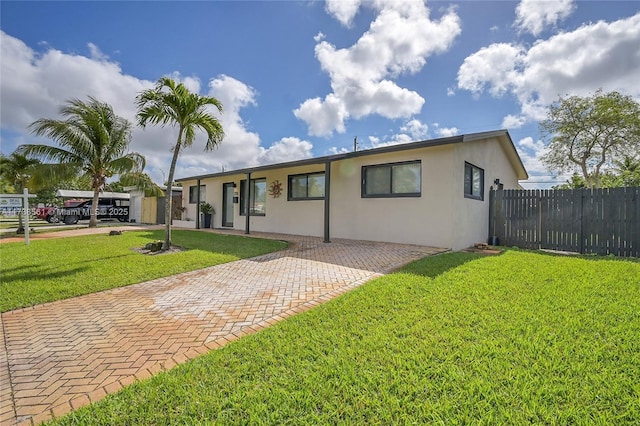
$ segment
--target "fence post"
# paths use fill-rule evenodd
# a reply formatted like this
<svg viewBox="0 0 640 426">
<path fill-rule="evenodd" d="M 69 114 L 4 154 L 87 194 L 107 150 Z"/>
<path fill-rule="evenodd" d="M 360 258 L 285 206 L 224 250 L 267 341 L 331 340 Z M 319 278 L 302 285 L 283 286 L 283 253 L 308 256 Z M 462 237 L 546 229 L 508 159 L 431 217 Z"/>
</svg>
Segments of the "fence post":
<svg viewBox="0 0 640 426">
<path fill-rule="evenodd" d="M 583 189 L 577 189 L 580 193 L 580 227 L 579 236 L 580 240 L 579 247 L 579 252 L 580 254 L 584 254 L 584 200 L 585 194 Z"/>
<path fill-rule="evenodd" d="M 494 204 L 495 200 L 495 190 L 491 186 L 489 194 L 489 228 L 488 243 L 491 244 L 492 238 L 495 234 L 495 208 Z"/>
</svg>

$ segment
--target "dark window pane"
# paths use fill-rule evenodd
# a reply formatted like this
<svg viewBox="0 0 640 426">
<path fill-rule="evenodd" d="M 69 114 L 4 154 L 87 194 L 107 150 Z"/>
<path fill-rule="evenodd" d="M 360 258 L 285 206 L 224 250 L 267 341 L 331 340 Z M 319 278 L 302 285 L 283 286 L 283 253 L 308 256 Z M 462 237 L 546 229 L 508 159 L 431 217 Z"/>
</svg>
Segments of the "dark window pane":
<svg viewBox="0 0 640 426">
<path fill-rule="evenodd" d="M 482 174 L 480 170 L 474 167 L 473 172 L 472 193 L 473 196 L 478 197 L 482 197 Z"/>
<path fill-rule="evenodd" d="M 368 195 L 374 195 L 391 194 L 391 167 L 366 167 L 365 184 L 365 193 Z"/>
<path fill-rule="evenodd" d="M 325 178 L 324 174 L 315 174 L 308 176 L 308 192 L 307 196 L 310 198 L 319 198 L 324 197 L 325 193 Z"/>
<path fill-rule="evenodd" d="M 298 176 L 292 176 L 290 180 L 290 190 L 291 198 L 307 198 L 307 175 L 300 175 Z"/>
<path fill-rule="evenodd" d="M 197 186 L 190 186 L 189 189 L 189 204 L 193 204 L 197 203 Z M 205 202 L 205 198 L 206 190 L 205 192 L 206 185 L 200 185 L 200 202 Z"/>
<path fill-rule="evenodd" d="M 392 178 L 393 186 L 392 190 L 394 194 L 411 193 L 420 193 L 421 189 L 420 174 L 421 167 L 420 163 L 413 163 L 407 164 L 396 165 L 392 167 Z"/>
<path fill-rule="evenodd" d="M 472 193 L 472 183 L 471 185 L 472 177 L 472 170 L 470 165 L 466 164 L 465 166 L 464 173 L 464 194 L 467 195 L 471 195 Z"/>
<path fill-rule="evenodd" d="M 482 200 L 484 199 L 484 170 L 473 165 L 465 162 L 464 175 L 464 194 L 466 197 L 475 198 Z"/>
<path fill-rule="evenodd" d="M 251 191 L 249 203 L 249 208 L 251 215 L 264 215 L 266 212 L 266 198 L 267 188 L 266 179 L 251 179 Z M 240 187 L 240 215 L 246 215 L 246 180 L 242 180 Z"/>
<path fill-rule="evenodd" d="M 252 196 L 253 202 L 251 208 L 251 214 L 260 214 L 262 215 L 266 213 L 266 202 L 267 186 L 266 179 L 257 179 L 253 181 Z"/>
</svg>

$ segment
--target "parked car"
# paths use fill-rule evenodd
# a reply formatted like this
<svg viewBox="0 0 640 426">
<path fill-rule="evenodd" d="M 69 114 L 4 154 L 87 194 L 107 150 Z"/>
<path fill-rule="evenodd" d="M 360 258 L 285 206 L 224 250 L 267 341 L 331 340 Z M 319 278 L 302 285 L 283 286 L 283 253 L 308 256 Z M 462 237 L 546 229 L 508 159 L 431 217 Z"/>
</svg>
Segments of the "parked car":
<svg viewBox="0 0 640 426">
<path fill-rule="evenodd" d="M 45 220 L 50 223 L 57 223 L 60 221 L 59 208 L 55 206 L 46 206 L 44 207 L 37 207 L 35 210 L 35 217 L 39 219 Z M 76 207 L 83 202 L 80 200 L 67 200 L 64 204 L 65 208 Z"/>
<path fill-rule="evenodd" d="M 116 219 L 123 223 L 129 221 L 129 200 L 115 199 L 99 199 L 97 214 L 97 219 L 103 220 L 106 219 Z M 75 224 L 80 220 L 90 219 L 93 200 L 82 202 L 75 207 L 65 208 L 59 212 L 59 219 L 66 224 Z"/>
</svg>

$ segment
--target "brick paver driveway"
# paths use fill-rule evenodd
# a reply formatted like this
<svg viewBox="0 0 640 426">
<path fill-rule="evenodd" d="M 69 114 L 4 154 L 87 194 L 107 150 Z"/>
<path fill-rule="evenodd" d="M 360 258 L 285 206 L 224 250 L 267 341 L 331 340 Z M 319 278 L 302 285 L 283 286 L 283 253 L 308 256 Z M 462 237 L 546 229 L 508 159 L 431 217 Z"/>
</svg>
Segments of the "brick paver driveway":
<svg viewBox="0 0 640 426">
<path fill-rule="evenodd" d="M 341 240 L 326 244 L 317 238 L 255 233 L 254 236 L 283 239 L 290 242 L 290 247 L 282 251 L 116 289 L 4 313 L 0 335 L 0 379 L 2 386 L 0 400 L 0 424 L 35 424 L 88 404 L 139 379 L 143 379 L 255 331 L 319 304 L 412 260 L 445 250 L 429 247 Z"/>
</svg>

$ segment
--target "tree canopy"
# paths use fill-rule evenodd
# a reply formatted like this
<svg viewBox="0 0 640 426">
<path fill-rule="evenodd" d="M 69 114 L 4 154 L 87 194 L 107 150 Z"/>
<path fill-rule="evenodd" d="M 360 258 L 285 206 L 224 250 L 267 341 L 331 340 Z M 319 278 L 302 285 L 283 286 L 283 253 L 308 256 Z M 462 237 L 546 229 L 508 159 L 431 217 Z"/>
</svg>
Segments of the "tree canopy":
<svg viewBox="0 0 640 426">
<path fill-rule="evenodd" d="M 551 172 L 579 172 L 587 187 L 601 187 L 603 173 L 615 166 L 616 162 L 625 161 L 626 157 L 632 162 L 639 160 L 640 144 L 640 104 L 630 96 L 626 96 L 614 91 L 606 94 L 599 90 L 593 95 L 585 97 L 573 96 L 562 97 L 549 107 L 546 119 L 540 123 L 540 130 L 543 137 L 549 140 L 548 152 L 540 159 Z"/>
<path fill-rule="evenodd" d="M 169 190 L 165 192 L 165 241 L 162 249 L 167 250 L 171 247 L 171 189 L 176 165 L 181 149 L 192 145 L 198 129 L 204 130 L 207 136 L 205 150 L 212 150 L 222 141 L 224 134 L 222 126 L 216 117 L 209 112 L 209 107 L 213 106 L 222 114 L 222 104 L 215 98 L 192 93 L 181 83 L 177 84 L 172 78 L 164 77 L 158 80 L 154 88 L 143 91 L 136 98 L 138 110 L 137 118 L 140 126 L 144 128 L 147 124 L 170 125 L 178 128 L 177 140 L 172 150 L 173 152 L 172 161 L 169 169 L 167 186 Z"/>
<path fill-rule="evenodd" d="M 34 134 L 47 137 L 57 142 L 59 146 L 41 145 L 21 145 L 17 151 L 32 158 L 39 159 L 44 163 L 42 167 L 49 179 L 56 180 L 67 179 L 83 175 L 90 179 L 94 193 L 90 223 L 90 227 L 97 227 L 97 210 L 99 193 L 104 190 L 108 177 L 142 171 L 145 165 L 145 159 L 141 154 L 127 151 L 131 140 L 131 125 L 129 121 L 116 115 L 110 105 L 90 97 L 87 102 L 76 99 L 70 100 L 59 110 L 65 120 L 47 119 L 43 118 L 35 121 L 30 126 Z"/>
</svg>

